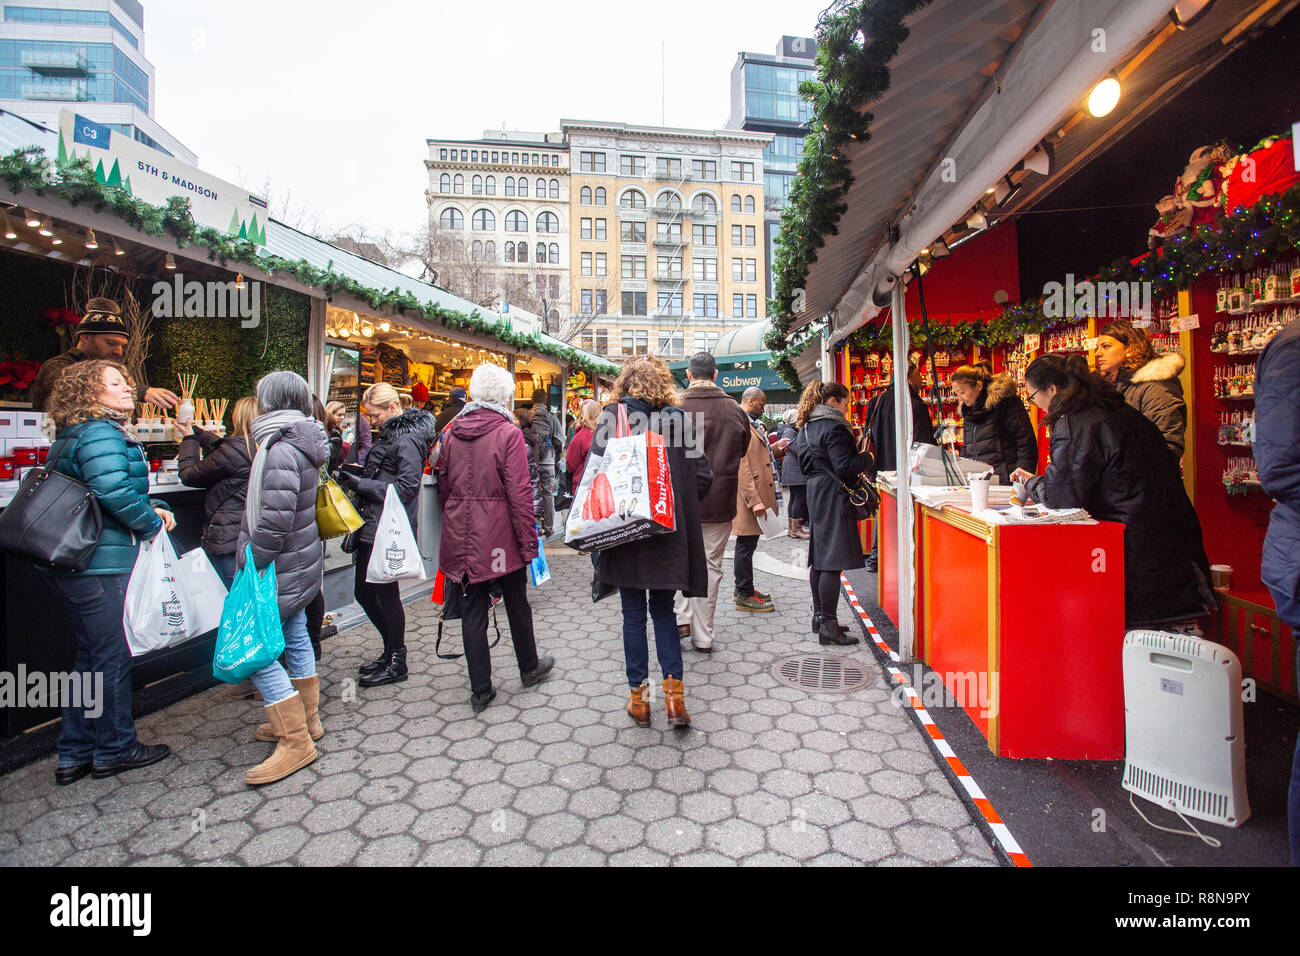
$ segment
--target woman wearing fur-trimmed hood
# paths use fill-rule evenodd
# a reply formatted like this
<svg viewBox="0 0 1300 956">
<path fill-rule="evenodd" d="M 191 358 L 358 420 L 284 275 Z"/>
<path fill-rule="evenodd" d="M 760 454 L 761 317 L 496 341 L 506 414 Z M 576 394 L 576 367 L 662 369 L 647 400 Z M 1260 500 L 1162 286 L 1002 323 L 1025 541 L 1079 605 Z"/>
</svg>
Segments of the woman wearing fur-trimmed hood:
<svg viewBox="0 0 1300 956">
<path fill-rule="evenodd" d="M 1099 331 L 1096 350 L 1097 371 L 1118 390 L 1130 406 L 1138 410 L 1159 429 L 1176 461 L 1181 461 L 1185 446 L 1187 410 L 1179 377 L 1185 366 L 1184 358 L 1178 353 L 1157 354 L 1144 333 L 1127 321 L 1116 321 L 1106 325 Z"/>
<path fill-rule="evenodd" d="M 1037 470 L 1038 450 L 1035 433 L 1026 408 L 1017 395 L 1016 385 L 1006 373 L 993 375 L 989 363 L 980 362 L 956 369 L 950 378 L 963 417 L 964 457 L 984 462 L 992 467 L 1000 483 L 1009 485 L 1011 472 L 1019 468 L 1032 472 Z"/>
</svg>

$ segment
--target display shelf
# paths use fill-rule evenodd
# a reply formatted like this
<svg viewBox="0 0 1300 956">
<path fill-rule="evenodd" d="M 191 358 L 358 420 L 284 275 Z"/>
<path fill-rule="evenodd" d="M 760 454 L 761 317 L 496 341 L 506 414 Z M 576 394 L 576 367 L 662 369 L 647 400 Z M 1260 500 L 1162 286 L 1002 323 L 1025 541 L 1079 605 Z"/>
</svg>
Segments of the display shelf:
<svg viewBox="0 0 1300 956">
<path fill-rule="evenodd" d="M 1219 441 L 1217 444 L 1221 446 L 1244 447 L 1248 448 L 1253 446 L 1251 442 L 1229 442 Z"/>
<path fill-rule="evenodd" d="M 1239 395 L 1215 396 L 1222 401 L 1254 401 L 1254 393 L 1252 392 L 1245 395 Z"/>
<path fill-rule="evenodd" d="M 1262 311 L 1269 308 L 1294 304 L 1300 304 L 1300 296 L 1291 296 L 1284 298 L 1278 298 L 1270 300 L 1261 300 L 1250 303 L 1240 309 L 1235 310 L 1229 309 L 1215 314 L 1240 315 L 1258 311 Z"/>
</svg>

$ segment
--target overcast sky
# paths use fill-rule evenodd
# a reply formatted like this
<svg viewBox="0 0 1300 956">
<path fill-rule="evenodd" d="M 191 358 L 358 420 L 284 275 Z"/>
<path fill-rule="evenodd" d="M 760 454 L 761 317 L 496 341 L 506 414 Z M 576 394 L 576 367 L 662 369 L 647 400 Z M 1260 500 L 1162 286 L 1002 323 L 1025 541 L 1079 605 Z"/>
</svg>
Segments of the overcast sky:
<svg viewBox="0 0 1300 956">
<path fill-rule="evenodd" d="M 290 2 L 283 0 L 145 0 L 146 53 L 157 69 L 156 120 L 198 154 L 201 169 L 257 189 L 269 179 L 275 200 L 318 210 L 333 227 L 359 223 L 372 233 L 414 231 L 425 217 L 427 137 L 478 138 L 486 128 L 556 131 L 561 117 L 712 129 L 723 127 L 728 117 L 730 72 L 740 50 L 773 53 L 782 34 L 809 36 L 828 0 L 657 0 L 649 3 L 499 2 L 382 0 Z M 666 62 L 665 107 L 661 117 L 661 41 Z"/>
</svg>

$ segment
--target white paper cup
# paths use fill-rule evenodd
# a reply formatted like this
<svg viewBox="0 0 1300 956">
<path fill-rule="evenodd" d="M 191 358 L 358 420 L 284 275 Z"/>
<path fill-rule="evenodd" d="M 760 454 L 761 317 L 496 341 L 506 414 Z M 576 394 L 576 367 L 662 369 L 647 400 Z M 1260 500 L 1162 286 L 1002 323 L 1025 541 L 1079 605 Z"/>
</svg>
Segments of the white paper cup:
<svg viewBox="0 0 1300 956">
<path fill-rule="evenodd" d="M 972 511 L 977 512 L 986 510 L 988 506 L 990 480 L 988 476 L 981 477 L 971 477 L 969 484 L 972 501 Z"/>
</svg>

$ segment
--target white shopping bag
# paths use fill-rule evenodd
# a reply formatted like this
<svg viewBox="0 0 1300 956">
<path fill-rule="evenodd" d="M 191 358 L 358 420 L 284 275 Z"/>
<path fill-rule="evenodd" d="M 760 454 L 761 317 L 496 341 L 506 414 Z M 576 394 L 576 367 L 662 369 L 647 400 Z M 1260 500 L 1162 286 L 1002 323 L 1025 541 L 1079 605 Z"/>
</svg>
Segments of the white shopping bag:
<svg viewBox="0 0 1300 956">
<path fill-rule="evenodd" d="M 777 512 L 766 509 L 763 514 L 757 517 L 757 522 L 760 527 L 763 540 L 769 540 L 788 534 L 788 524 L 782 521 Z"/>
<path fill-rule="evenodd" d="M 124 605 L 123 626 L 132 655 L 137 656 L 186 640 L 189 635 L 188 623 L 190 616 L 184 593 L 177 580 L 177 557 L 167 532 L 162 529 L 153 540 L 142 542 L 129 582 Z"/>
<path fill-rule="evenodd" d="M 385 583 L 402 580 L 423 580 L 427 577 L 417 543 L 404 507 L 394 486 L 389 484 L 386 491 L 384 508 L 376 530 L 373 550 L 367 567 L 366 580 L 370 583 Z"/>
<path fill-rule="evenodd" d="M 177 576 L 189 613 L 187 639 L 215 630 L 220 624 L 227 589 L 207 555 L 202 548 L 197 548 L 180 557 Z"/>
</svg>

